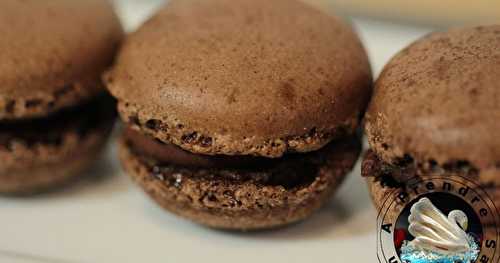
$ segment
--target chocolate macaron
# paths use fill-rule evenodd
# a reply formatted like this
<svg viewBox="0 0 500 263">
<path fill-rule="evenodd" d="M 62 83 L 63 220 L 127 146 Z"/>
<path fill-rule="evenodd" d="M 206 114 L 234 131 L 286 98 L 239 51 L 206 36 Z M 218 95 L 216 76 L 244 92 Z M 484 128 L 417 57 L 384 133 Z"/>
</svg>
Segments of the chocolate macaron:
<svg viewBox="0 0 500 263">
<path fill-rule="evenodd" d="M 326 14 L 298 1 L 286 0 L 235 0 L 178 1 L 173 0 L 127 39 L 114 67 L 106 77 L 108 88 L 118 101 L 118 110 L 126 126 L 121 145 L 121 158 L 123 165 L 132 178 L 164 208 L 196 222 L 217 228 L 236 229 L 256 229 L 280 226 L 306 218 L 329 198 L 357 160 L 360 150 L 360 141 L 357 130 L 371 93 L 371 72 L 366 54 L 358 38 L 351 28 L 337 18 Z"/>
<path fill-rule="evenodd" d="M 71 1 L 5 0 L 0 2 L 0 48 L 1 52 L 0 69 L 0 193 L 9 194 L 24 194 L 42 191 L 68 181 L 89 165 L 103 145 L 112 126 L 115 113 L 113 100 L 106 92 L 99 75 L 111 64 L 123 34 L 120 24 L 110 4 L 102 0 L 80 1 Z"/>
<path fill-rule="evenodd" d="M 456 29 L 431 34 L 417 41 L 399 53 L 390 61 L 381 74 L 375 85 L 374 95 L 366 115 L 366 132 L 371 148 L 364 158 L 362 173 L 367 179 L 376 206 L 380 208 L 384 197 L 395 188 L 405 188 L 409 178 L 429 178 L 430 176 L 461 177 L 475 182 L 488 191 L 496 206 L 500 208 L 500 138 L 498 134 L 500 126 L 500 26 L 486 26 L 482 27 Z"/>
</svg>

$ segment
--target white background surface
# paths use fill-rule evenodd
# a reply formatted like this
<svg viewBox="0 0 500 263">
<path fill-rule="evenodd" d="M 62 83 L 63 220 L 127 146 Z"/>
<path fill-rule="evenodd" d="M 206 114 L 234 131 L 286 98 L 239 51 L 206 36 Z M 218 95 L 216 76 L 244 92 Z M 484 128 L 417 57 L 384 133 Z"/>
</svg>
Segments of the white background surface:
<svg viewBox="0 0 500 263">
<path fill-rule="evenodd" d="M 63 191 L 29 198 L 12 198 L 0 197 L 0 263 L 57 262 L 220 262 L 252 262 L 371 262 L 376 262 L 375 225 L 376 212 L 372 207 L 364 183 L 360 177 L 359 164 L 333 200 L 321 211 L 305 222 L 279 230 L 254 233 L 242 233 L 220 232 L 195 225 L 164 212 L 146 197 L 121 170 L 115 154 L 113 143 L 102 159 L 89 173 L 89 178 Z M 392 55 L 415 39 L 429 31 L 428 29 L 360 19 L 353 19 L 353 23 L 360 34 L 370 55 L 375 75 Z M 118 0 L 119 12 L 128 30 L 135 28 L 158 5 L 157 1 L 134 1 Z"/>
</svg>

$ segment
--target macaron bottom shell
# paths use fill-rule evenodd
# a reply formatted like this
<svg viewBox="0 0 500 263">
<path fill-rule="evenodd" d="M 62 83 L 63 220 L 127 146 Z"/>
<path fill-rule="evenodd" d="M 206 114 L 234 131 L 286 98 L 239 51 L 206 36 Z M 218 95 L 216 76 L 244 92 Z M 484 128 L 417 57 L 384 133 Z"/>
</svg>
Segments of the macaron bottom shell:
<svg viewBox="0 0 500 263">
<path fill-rule="evenodd" d="M 7 195 L 30 195 L 57 189 L 79 177 L 85 169 L 89 167 L 98 156 L 106 142 L 114 123 L 116 114 L 114 110 L 114 102 L 108 95 L 101 95 L 89 101 L 73 107 L 64 109 L 43 118 L 25 119 L 0 122 L 0 194 Z"/>
<path fill-rule="evenodd" d="M 279 162 L 271 167 L 233 168 L 192 168 L 158 162 L 150 157 L 141 154 L 122 138 L 120 145 L 120 159 L 126 171 L 137 184 L 141 186 L 148 195 L 166 210 L 200 224 L 219 229 L 240 230 L 255 230 L 279 227 L 299 221 L 308 217 L 329 199 L 355 164 L 361 150 L 360 138 L 354 137 L 334 142 L 319 151 L 305 154 L 298 154 L 293 158 Z M 286 181 L 287 173 L 296 173 L 292 184 Z"/>
</svg>

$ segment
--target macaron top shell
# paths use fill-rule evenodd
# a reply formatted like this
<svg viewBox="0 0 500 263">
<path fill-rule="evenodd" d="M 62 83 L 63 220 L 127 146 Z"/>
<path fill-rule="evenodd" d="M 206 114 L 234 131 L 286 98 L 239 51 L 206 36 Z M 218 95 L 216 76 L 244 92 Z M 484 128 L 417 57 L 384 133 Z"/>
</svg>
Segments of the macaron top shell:
<svg viewBox="0 0 500 263">
<path fill-rule="evenodd" d="M 366 117 L 366 131 L 370 144 L 377 154 L 386 161 L 392 161 L 407 154 L 421 162 L 432 161 L 442 164 L 465 161 L 479 169 L 500 167 L 500 26 L 485 26 L 473 28 L 457 29 L 446 32 L 434 33 L 416 42 L 396 55 L 385 68 L 376 83 L 373 98 Z"/>
<path fill-rule="evenodd" d="M 120 23 L 108 1 L 96 0 L 77 1 L 57 0 L 46 1 L 32 0 L 1 0 L 0 5 L 0 48 L 1 52 L 0 67 L 0 119 L 9 119 L 40 116 L 67 106 L 72 105 L 103 90 L 100 80 L 100 75 L 111 62 L 123 34 Z"/>
<path fill-rule="evenodd" d="M 356 35 L 348 25 L 301 2 L 285 0 L 224 0 L 178 1 L 174 0 L 128 39 L 125 44 L 114 68 L 107 77 L 108 87 L 124 109 L 132 110 L 142 119 L 149 119 L 162 124 L 161 131 L 156 131 L 153 135 L 162 140 L 170 142 L 192 152 L 208 154 L 247 154 L 276 157 L 290 151 L 304 152 L 318 149 L 334 138 L 355 131 L 371 93 L 371 71 L 366 54 Z M 203 140 L 182 140 L 190 134 L 194 134 Z"/>
</svg>

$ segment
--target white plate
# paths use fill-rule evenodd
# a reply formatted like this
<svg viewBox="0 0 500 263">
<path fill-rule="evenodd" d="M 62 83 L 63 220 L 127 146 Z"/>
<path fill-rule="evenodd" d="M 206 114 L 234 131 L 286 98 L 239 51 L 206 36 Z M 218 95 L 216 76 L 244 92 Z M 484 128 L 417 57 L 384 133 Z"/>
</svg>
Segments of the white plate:
<svg viewBox="0 0 500 263">
<path fill-rule="evenodd" d="M 55 262 L 231 262 L 277 262 L 375 262 L 375 211 L 372 207 L 364 183 L 360 177 L 359 164 L 333 200 L 323 209 L 305 222 L 281 230 L 242 234 L 216 231 L 195 225 L 165 212 L 148 199 L 129 179 L 122 171 L 116 158 L 115 147 L 111 146 L 103 158 L 89 173 L 93 177 L 60 192 L 29 198 L 0 198 L 0 263 Z M 395 53 L 410 42 L 429 30 L 425 29 L 357 19 L 354 22 L 369 52 L 375 72 L 379 72 L 384 63 Z M 158 5 L 157 1 L 125 1 L 120 2 L 120 13 L 128 29 L 133 29 Z"/>
</svg>

